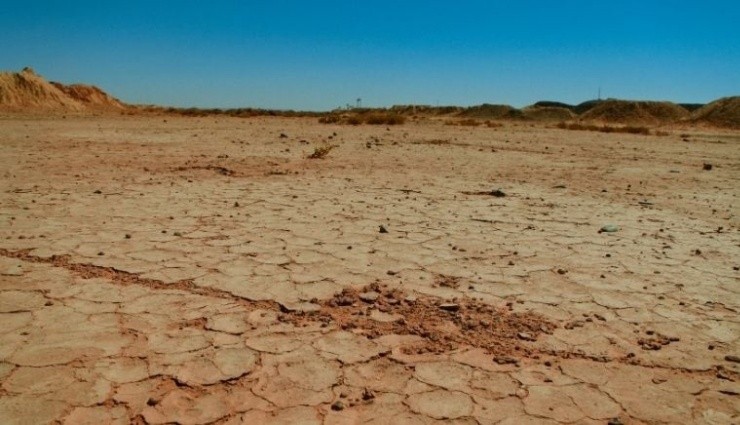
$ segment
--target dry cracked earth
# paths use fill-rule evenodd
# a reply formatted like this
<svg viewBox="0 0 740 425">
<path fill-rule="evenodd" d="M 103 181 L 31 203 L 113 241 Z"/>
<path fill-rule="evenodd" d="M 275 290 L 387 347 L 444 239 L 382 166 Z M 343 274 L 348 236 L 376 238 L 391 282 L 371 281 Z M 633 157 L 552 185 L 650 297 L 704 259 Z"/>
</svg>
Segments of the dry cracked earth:
<svg viewBox="0 0 740 425">
<path fill-rule="evenodd" d="M 740 137 L 738 133 L 678 129 L 663 137 L 565 131 L 518 123 L 495 129 L 451 127 L 430 119 L 395 127 L 322 125 L 314 119 L 259 118 L 61 117 L 42 119 L 4 118 L 0 122 L 0 416 L 3 424 L 513 424 L 731 424 L 740 422 L 740 321 L 738 202 L 740 191 Z M 325 159 L 307 159 L 316 146 L 336 145 Z M 616 232 L 599 232 L 604 225 L 618 225 Z"/>
</svg>

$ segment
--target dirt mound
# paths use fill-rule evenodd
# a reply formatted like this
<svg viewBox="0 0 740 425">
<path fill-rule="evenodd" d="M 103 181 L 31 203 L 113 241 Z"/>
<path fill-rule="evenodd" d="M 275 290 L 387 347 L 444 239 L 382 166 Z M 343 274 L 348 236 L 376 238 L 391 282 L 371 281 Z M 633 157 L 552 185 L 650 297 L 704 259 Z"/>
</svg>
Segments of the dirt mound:
<svg viewBox="0 0 740 425">
<path fill-rule="evenodd" d="M 718 99 L 695 111 L 691 116 L 691 121 L 698 123 L 730 128 L 740 128 L 740 96 L 736 96 Z"/>
<path fill-rule="evenodd" d="M 24 68 L 20 73 L 0 72 L 0 109 L 9 110 L 59 110 L 82 111 L 86 108 L 82 103 L 72 98 L 64 92 L 38 75 L 30 68 Z"/>
<path fill-rule="evenodd" d="M 570 109 L 562 107 L 552 106 L 538 106 L 534 105 L 523 109 L 522 110 L 523 116 L 527 119 L 537 121 L 565 121 L 574 119 L 576 116 Z"/>
<path fill-rule="evenodd" d="M 73 99 L 93 108 L 106 108 L 123 109 L 126 107 L 122 102 L 106 93 L 96 86 L 80 84 L 65 85 L 57 82 L 52 82 L 50 83 Z"/>
<path fill-rule="evenodd" d="M 523 118 L 523 114 L 520 110 L 508 105 L 481 104 L 483 105 L 474 106 L 466 108 L 458 114 L 459 116 L 472 118 L 487 119 L 512 119 Z"/>
<path fill-rule="evenodd" d="M 676 122 L 685 119 L 689 116 L 689 112 L 680 106 L 669 102 L 639 101 L 611 100 L 607 100 L 600 102 L 586 112 L 580 115 L 581 120 L 605 122 L 603 123 L 609 123 L 632 124 L 660 124 Z"/>
<path fill-rule="evenodd" d="M 605 101 L 598 99 L 600 100 L 591 100 L 585 101 L 573 107 L 573 111 L 577 114 L 583 114 L 589 111 L 595 107 L 599 105 Z"/>
<path fill-rule="evenodd" d="M 536 107 L 536 108 L 551 107 L 564 108 L 573 111 L 575 111 L 576 106 L 568 104 L 562 102 L 552 101 L 538 101 L 527 108 Z"/>
<path fill-rule="evenodd" d="M 449 115 L 461 112 L 464 108 L 456 106 L 441 106 L 419 105 L 395 105 L 390 108 L 390 111 L 404 115 L 417 115 L 434 116 Z"/>
<path fill-rule="evenodd" d="M 127 107 L 123 103 L 96 87 L 78 84 L 66 85 L 59 83 L 49 82 L 28 67 L 18 73 L 8 72 L 0 72 L 0 110 L 15 112 L 49 112 L 53 111 L 66 112 L 75 112 L 96 111 L 108 109 L 120 110 Z"/>
</svg>

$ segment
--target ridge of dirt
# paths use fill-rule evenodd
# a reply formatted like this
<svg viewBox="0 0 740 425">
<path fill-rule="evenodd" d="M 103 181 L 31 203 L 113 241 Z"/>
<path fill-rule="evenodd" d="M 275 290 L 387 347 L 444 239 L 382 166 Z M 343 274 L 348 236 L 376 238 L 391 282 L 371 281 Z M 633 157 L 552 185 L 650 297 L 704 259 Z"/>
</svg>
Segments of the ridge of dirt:
<svg viewBox="0 0 740 425">
<path fill-rule="evenodd" d="M 716 100 L 698 109 L 692 113 L 691 118 L 692 122 L 697 123 L 730 128 L 740 128 L 740 96 L 734 96 L 732 97 L 727 97 Z"/>
<path fill-rule="evenodd" d="M 354 329 L 371 339 L 390 334 L 413 335 L 421 336 L 426 341 L 413 349 L 418 353 L 451 351 L 461 344 L 484 348 L 497 355 L 516 353 L 531 356 L 534 352 L 523 345 L 521 341 L 534 341 L 539 334 L 548 333 L 557 328 L 555 324 L 534 313 L 514 313 L 502 308 L 498 308 L 467 298 L 447 302 L 437 298 L 408 296 L 402 291 L 389 289 L 384 285 L 374 283 L 360 290 L 347 288 L 325 301 L 313 300 L 310 304 L 317 308 L 310 308 L 306 311 L 294 310 L 276 302 L 248 300 L 218 289 L 198 287 L 189 279 L 168 284 L 154 279 L 143 278 L 136 274 L 108 267 L 72 262 L 69 255 L 55 255 L 46 258 L 32 255 L 29 250 L 15 251 L 0 248 L 0 256 L 36 263 L 43 263 L 66 269 L 83 278 L 104 278 L 122 285 L 139 285 L 154 289 L 182 290 L 199 295 L 228 299 L 246 306 L 251 310 L 259 308 L 282 312 L 281 321 L 299 324 L 307 321 L 337 324 L 341 329 Z M 382 313 L 382 320 L 372 319 L 371 309 Z M 385 320 L 391 315 L 397 316 L 394 320 Z"/>
<path fill-rule="evenodd" d="M 611 123 L 632 124 L 654 124 L 652 125 L 672 123 L 688 118 L 690 114 L 687 110 L 676 104 L 669 102 L 641 101 L 613 100 L 607 100 L 597 103 L 594 107 L 578 116 L 581 120 Z"/>
<path fill-rule="evenodd" d="M 80 102 L 92 108 L 113 109 L 125 109 L 126 105 L 94 85 L 76 84 L 66 85 L 56 82 L 51 82 L 51 84 L 59 89 L 71 98 Z"/>
<path fill-rule="evenodd" d="M 575 119 L 577 116 L 569 108 L 558 106 L 533 106 L 528 107 L 521 110 L 525 118 L 529 120 L 540 121 L 564 121 Z"/>
<path fill-rule="evenodd" d="M 30 68 L 24 68 L 20 73 L 5 72 L 0 73 L 0 109 L 15 110 L 54 110 L 83 111 L 86 107 L 77 100 L 72 98 L 59 88 L 45 80 Z"/>
<path fill-rule="evenodd" d="M 65 85 L 57 82 L 49 82 L 30 68 L 26 67 L 20 72 L 0 72 L 0 110 L 23 112 L 49 112 L 53 111 L 68 112 L 78 112 L 108 110 L 122 110 L 128 108 L 125 104 L 95 86 L 80 84 Z"/>
<path fill-rule="evenodd" d="M 706 375 L 722 374 L 732 380 L 740 379 L 740 374 L 719 367 L 715 370 L 693 370 L 658 366 L 645 363 L 630 353 L 622 357 L 593 356 L 580 352 L 538 348 L 531 345 L 543 334 L 550 334 L 561 325 L 533 312 L 513 312 L 511 303 L 498 307 L 467 297 L 444 300 L 438 297 L 409 295 L 405 291 L 390 288 L 379 281 L 360 288 L 347 287 L 325 300 L 312 299 L 300 308 L 294 308 L 274 301 L 252 300 L 222 290 L 197 286 L 191 279 L 168 283 L 109 267 L 72 262 L 69 255 L 34 256 L 29 249 L 16 251 L 0 248 L 0 256 L 33 263 L 47 264 L 65 269 L 84 279 L 103 278 L 120 285 L 137 285 L 157 290 L 181 290 L 192 294 L 230 300 L 249 311 L 266 310 L 278 312 L 278 321 L 299 326 L 319 322 L 324 326 L 334 325 L 343 330 L 351 331 L 371 339 L 392 335 L 409 335 L 421 337 L 418 342 L 402 345 L 402 352 L 411 355 L 449 353 L 463 346 L 481 348 L 493 356 L 495 363 L 518 365 L 523 357 L 538 360 L 546 358 L 579 359 L 602 363 L 613 362 L 678 371 L 684 373 Z M 659 334 L 648 343 L 666 345 L 659 340 L 669 338 Z M 638 345 L 644 345 L 645 341 L 639 340 Z"/>
</svg>

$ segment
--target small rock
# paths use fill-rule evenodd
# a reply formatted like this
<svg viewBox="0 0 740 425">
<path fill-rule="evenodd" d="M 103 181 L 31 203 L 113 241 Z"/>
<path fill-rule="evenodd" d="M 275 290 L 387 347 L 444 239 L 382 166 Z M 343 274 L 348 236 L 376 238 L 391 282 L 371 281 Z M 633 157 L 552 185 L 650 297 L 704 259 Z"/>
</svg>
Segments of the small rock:
<svg viewBox="0 0 740 425">
<path fill-rule="evenodd" d="M 320 305 L 314 303 L 302 301 L 296 302 L 285 302 L 280 304 L 280 308 L 282 312 L 287 313 L 300 312 L 307 313 L 316 312 L 320 311 L 321 307 Z"/>
<path fill-rule="evenodd" d="M 726 355 L 724 358 L 726 361 L 736 363 L 740 363 L 740 356 L 730 355 Z"/>
<path fill-rule="evenodd" d="M 97 194 L 102 194 L 102 191 L 100 190 L 96 190 L 92 193 Z"/>
<path fill-rule="evenodd" d="M 378 298 L 380 294 L 378 292 L 372 291 L 367 291 L 369 292 L 364 292 L 359 294 L 359 298 L 363 301 L 370 303 L 371 303 L 375 302 Z"/>
<path fill-rule="evenodd" d="M 719 369 L 716 373 L 716 377 L 720 379 L 731 381 L 732 379 L 730 375 L 724 370 L 723 369 Z"/>
<path fill-rule="evenodd" d="M 704 163 L 703 166 L 703 170 L 707 171 L 711 171 L 713 169 L 713 165 L 709 163 Z"/>
<path fill-rule="evenodd" d="M 129 234 L 125 234 L 125 239 L 131 239 L 131 235 Z"/>
<path fill-rule="evenodd" d="M 452 312 L 457 311 L 460 309 L 460 305 L 455 303 L 443 303 L 439 305 L 439 308 L 446 311 L 450 311 Z"/>
<path fill-rule="evenodd" d="M 497 356 L 493 358 L 494 362 L 500 365 L 504 365 L 511 364 L 518 365 L 519 361 L 516 359 L 512 357 L 504 356 Z"/>
<path fill-rule="evenodd" d="M 561 268 L 557 270 L 557 273 L 561 275 L 563 275 L 567 273 L 567 270 Z"/>
<path fill-rule="evenodd" d="M 331 409 L 335 411 L 340 411 L 344 409 L 345 407 L 343 402 L 338 400 L 331 405 Z"/>
<path fill-rule="evenodd" d="M 619 226 L 612 224 L 608 224 L 601 227 L 600 232 L 612 233 L 615 232 L 619 231 Z"/>
<path fill-rule="evenodd" d="M 534 339 L 532 335 L 528 333 L 524 332 L 519 332 L 517 335 L 518 338 L 524 340 L 529 341 L 533 341 Z"/>
<path fill-rule="evenodd" d="M 380 225 L 379 228 L 379 233 L 388 233 L 388 230 L 382 225 Z"/>
<path fill-rule="evenodd" d="M 366 388 L 363 390 L 362 399 L 366 401 L 371 400 L 375 398 L 375 394 L 370 389 Z"/>
<path fill-rule="evenodd" d="M 506 195 L 507 194 L 500 189 L 497 189 L 490 192 L 490 195 L 496 197 L 505 197 Z"/>
</svg>

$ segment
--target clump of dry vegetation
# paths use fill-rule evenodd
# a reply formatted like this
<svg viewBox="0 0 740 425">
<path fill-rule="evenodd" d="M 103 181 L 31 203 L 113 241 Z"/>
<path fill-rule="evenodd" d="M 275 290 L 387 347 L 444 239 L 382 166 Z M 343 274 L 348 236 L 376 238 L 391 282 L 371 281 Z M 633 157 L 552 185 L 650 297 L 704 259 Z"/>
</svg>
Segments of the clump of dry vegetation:
<svg viewBox="0 0 740 425">
<path fill-rule="evenodd" d="M 337 145 L 323 145 L 325 146 L 320 146 L 315 148 L 313 153 L 312 153 L 307 157 L 310 159 L 323 159 L 328 156 L 328 155 L 333 149 L 337 147 Z"/>
<path fill-rule="evenodd" d="M 569 130 L 586 131 L 596 131 L 606 133 L 622 133 L 635 134 L 650 135 L 651 131 L 648 127 L 640 126 L 614 126 L 587 124 L 575 123 L 561 122 L 556 125 L 557 128 Z M 666 132 L 658 132 L 662 134 Z"/>
<path fill-rule="evenodd" d="M 366 124 L 373 125 L 400 125 L 405 123 L 406 119 L 403 115 L 393 112 L 388 111 L 366 110 L 343 113 L 333 113 L 319 118 L 319 122 L 325 124 L 335 124 L 358 125 Z"/>
<path fill-rule="evenodd" d="M 449 120 L 445 122 L 445 125 L 456 126 L 478 126 L 482 124 L 483 123 L 475 119 L 470 118 L 470 119 L 453 120 Z"/>
<path fill-rule="evenodd" d="M 445 125 L 456 126 L 472 126 L 470 127 L 484 125 L 489 128 L 498 128 L 503 126 L 503 124 L 495 122 L 490 120 L 480 121 L 475 119 L 469 118 L 468 119 L 452 120 L 445 121 Z"/>
</svg>

